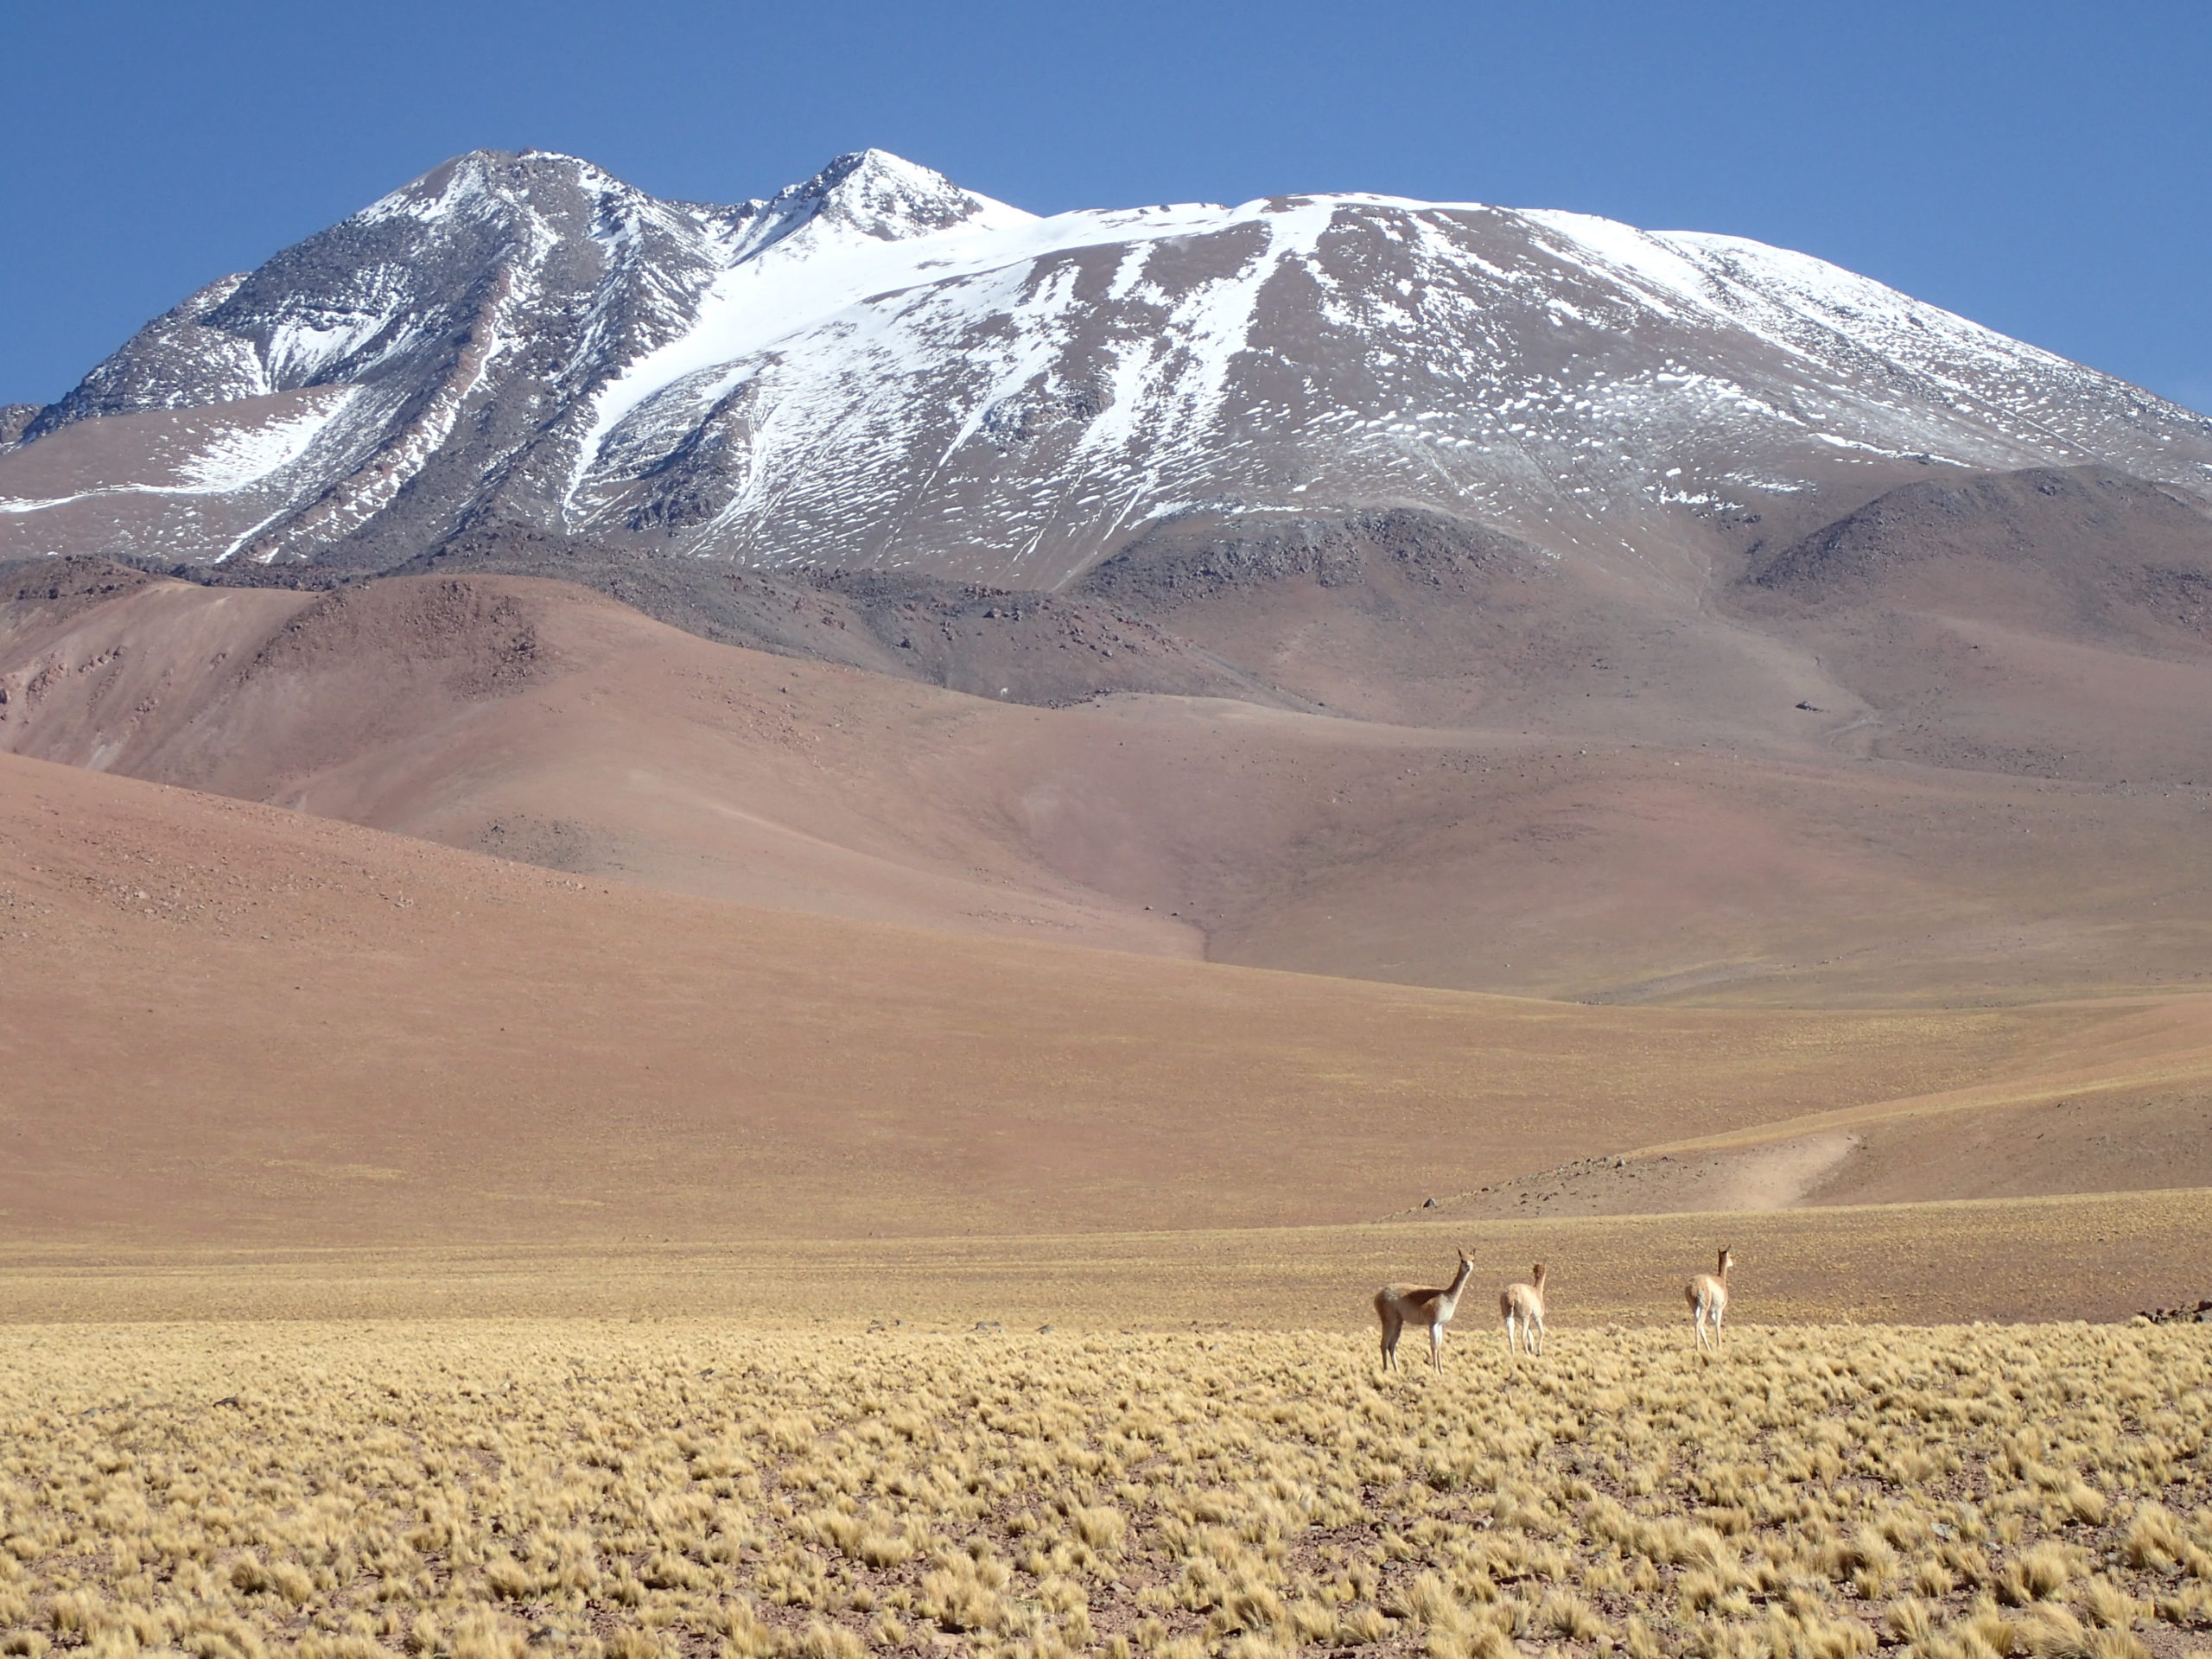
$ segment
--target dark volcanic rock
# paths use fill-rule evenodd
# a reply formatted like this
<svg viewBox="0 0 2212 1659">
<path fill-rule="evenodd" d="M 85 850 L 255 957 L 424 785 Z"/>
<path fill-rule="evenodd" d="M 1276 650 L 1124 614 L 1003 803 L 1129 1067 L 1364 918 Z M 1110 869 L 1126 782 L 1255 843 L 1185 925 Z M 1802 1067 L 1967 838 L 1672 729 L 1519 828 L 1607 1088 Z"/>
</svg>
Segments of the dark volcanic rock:
<svg viewBox="0 0 2212 1659">
<path fill-rule="evenodd" d="M 756 571 L 724 560 L 673 559 L 636 548 L 512 525 L 469 531 L 398 571 L 541 575 L 576 582 L 684 630 L 721 643 L 833 662 L 1010 701 L 1058 707 L 1119 690 L 1280 700 L 1274 690 L 1109 601 L 1082 593 L 1059 595 L 875 571 Z"/>
<path fill-rule="evenodd" d="M 2030 469 L 2011 474 L 1904 485 L 1783 549 L 1756 551 L 1745 579 L 1754 587 L 1815 603 L 1865 590 L 1891 572 L 1948 557 L 1968 556 L 2049 565 L 2062 562 L 2086 569 L 2113 556 L 2138 561 L 2150 549 L 2190 569 L 2212 558 L 2212 503 L 2191 493 L 2106 468 Z"/>
<path fill-rule="evenodd" d="M 1437 584 L 1510 558 L 1540 556 L 1527 543 L 1473 523 L 1416 509 L 1397 508 L 1336 516 L 1186 514 L 1161 523 L 1086 574 L 1077 589 L 1156 615 L 1238 588 L 1305 577 L 1323 588 L 1351 586 L 1365 579 L 1374 561 L 1386 561 Z"/>
<path fill-rule="evenodd" d="M 2212 1299 L 2203 1299 L 2192 1303 L 2145 1310 L 2138 1316 L 2153 1324 L 2212 1323 Z"/>
</svg>

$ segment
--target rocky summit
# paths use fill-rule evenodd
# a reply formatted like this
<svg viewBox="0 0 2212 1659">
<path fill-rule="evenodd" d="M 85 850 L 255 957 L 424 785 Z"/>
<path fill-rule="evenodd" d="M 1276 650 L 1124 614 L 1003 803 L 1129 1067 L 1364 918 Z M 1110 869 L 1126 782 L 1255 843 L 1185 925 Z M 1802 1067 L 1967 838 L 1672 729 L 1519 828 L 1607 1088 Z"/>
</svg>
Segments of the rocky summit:
<svg viewBox="0 0 2212 1659">
<path fill-rule="evenodd" d="M 1726 236 L 1646 232 L 1588 216 L 1344 194 L 1031 216 L 880 150 L 866 150 L 767 199 L 725 207 L 659 200 L 568 156 L 479 151 L 449 162 L 249 273 L 219 279 L 146 327 L 52 407 L 0 411 L 0 557 L 90 550 L 170 563 L 387 569 L 477 537 L 517 531 L 765 570 L 868 571 L 1020 589 L 1064 589 L 1133 546 L 1358 540 L 1390 515 L 1662 594 L 1701 588 L 1716 557 L 1810 534 L 1899 486 L 2037 468 L 2101 467 L 2194 493 L 2212 489 L 2212 421 L 1811 257 Z"/>
</svg>

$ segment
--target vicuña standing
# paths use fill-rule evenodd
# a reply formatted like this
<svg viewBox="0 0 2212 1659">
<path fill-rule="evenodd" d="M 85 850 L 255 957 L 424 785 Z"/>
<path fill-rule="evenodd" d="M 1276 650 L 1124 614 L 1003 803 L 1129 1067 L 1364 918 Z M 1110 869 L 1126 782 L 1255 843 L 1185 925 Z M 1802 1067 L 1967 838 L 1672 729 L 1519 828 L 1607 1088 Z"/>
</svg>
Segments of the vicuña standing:
<svg viewBox="0 0 2212 1659">
<path fill-rule="evenodd" d="M 1516 1329 L 1521 1344 L 1530 1355 L 1541 1355 L 1544 1332 L 1546 1265 L 1540 1262 L 1534 1266 L 1529 1281 L 1510 1283 L 1500 1292 L 1500 1305 L 1510 1354 L 1516 1351 Z"/>
<path fill-rule="evenodd" d="M 1473 1269 L 1473 1263 L 1461 1249 L 1457 1270 L 1449 1286 L 1440 1289 L 1388 1284 L 1375 1294 L 1374 1306 L 1382 1326 L 1381 1345 L 1384 1370 L 1395 1369 L 1396 1347 L 1403 1328 L 1408 1323 L 1427 1327 L 1433 1368 L 1440 1372 L 1445 1325 L 1452 1319 L 1458 1299 Z"/>
<path fill-rule="evenodd" d="M 1711 1345 L 1716 1351 L 1720 1344 L 1721 1328 L 1729 1297 L 1728 1275 L 1732 1262 L 1732 1250 L 1724 1247 L 1719 1252 L 1715 1274 L 1698 1275 L 1686 1286 L 1686 1296 L 1691 1310 L 1699 1347 L 1707 1348 L 1708 1320 L 1711 1327 Z"/>
</svg>

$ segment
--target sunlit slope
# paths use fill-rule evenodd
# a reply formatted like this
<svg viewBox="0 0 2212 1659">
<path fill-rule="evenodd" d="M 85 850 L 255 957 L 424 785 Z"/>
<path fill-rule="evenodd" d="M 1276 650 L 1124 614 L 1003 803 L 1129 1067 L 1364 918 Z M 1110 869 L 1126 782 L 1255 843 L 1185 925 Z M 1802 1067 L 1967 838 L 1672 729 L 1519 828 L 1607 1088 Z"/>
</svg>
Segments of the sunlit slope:
<svg viewBox="0 0 2212 1659">
<path fill-rule="evenodd" d="M 899 1236 L 1234 1226 L 1359 1220 L 1580 1157 L 1986 1082 L 2064 1073 L 2104 1033 L 2145 1017 L 2133 1003 L 1878 1014 L 1631 1009 L 1540 1003 L 907 930 L 690 900 L 495 861 L 307 817 L 11 757 L 0 759 L 0 957 L 9 973 L 0 1083 L 11 1147 L 0 1204 L 16 1238 L 377 1243 Z M 2177 1014 L 2170 1046 L 2194 1052 L 2201 1039 Z M 2170 1185 L 2155 1166 L 2130 1184 Z"/>
<path fill-rule="evenodd" d="M 1954 1199 L 2012 1199 L 2048 1192 L 2212 1187 L 2212 999 L 2199 994 L 2138 1001 L 2085 1033 L 2062 1060 L 1957 1088 L 1847 1106 L 1581 1160 L 1440 1198 L 1434 1213 L 1447 1218 L 1606 1216 L 1749 1210 Z"/>
</svg>

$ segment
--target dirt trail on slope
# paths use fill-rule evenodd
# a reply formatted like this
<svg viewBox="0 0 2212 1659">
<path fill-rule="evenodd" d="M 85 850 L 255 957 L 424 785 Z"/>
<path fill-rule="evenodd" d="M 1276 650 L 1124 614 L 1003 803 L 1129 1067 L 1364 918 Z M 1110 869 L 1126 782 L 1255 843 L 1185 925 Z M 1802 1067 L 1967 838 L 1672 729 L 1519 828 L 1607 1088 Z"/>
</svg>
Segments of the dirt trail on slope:
<svg viewBox="0 0 2212 1659">
<path fill-rule="evenodd" d="M 2062 1191 L 2212 1186 L 2212 998 L 2197 995 L 2142 1001 L 2099 1024 L 2059 1065 L 2005 1069 L 1998 1077 L 1963 1088 L 1782 1119 L 1758 1127 L 1593 1157 L 1440 1198 L 1423 1217 L 1600 1216 L 1964 1198 L 2007 1198 Z"/>
</svg>

